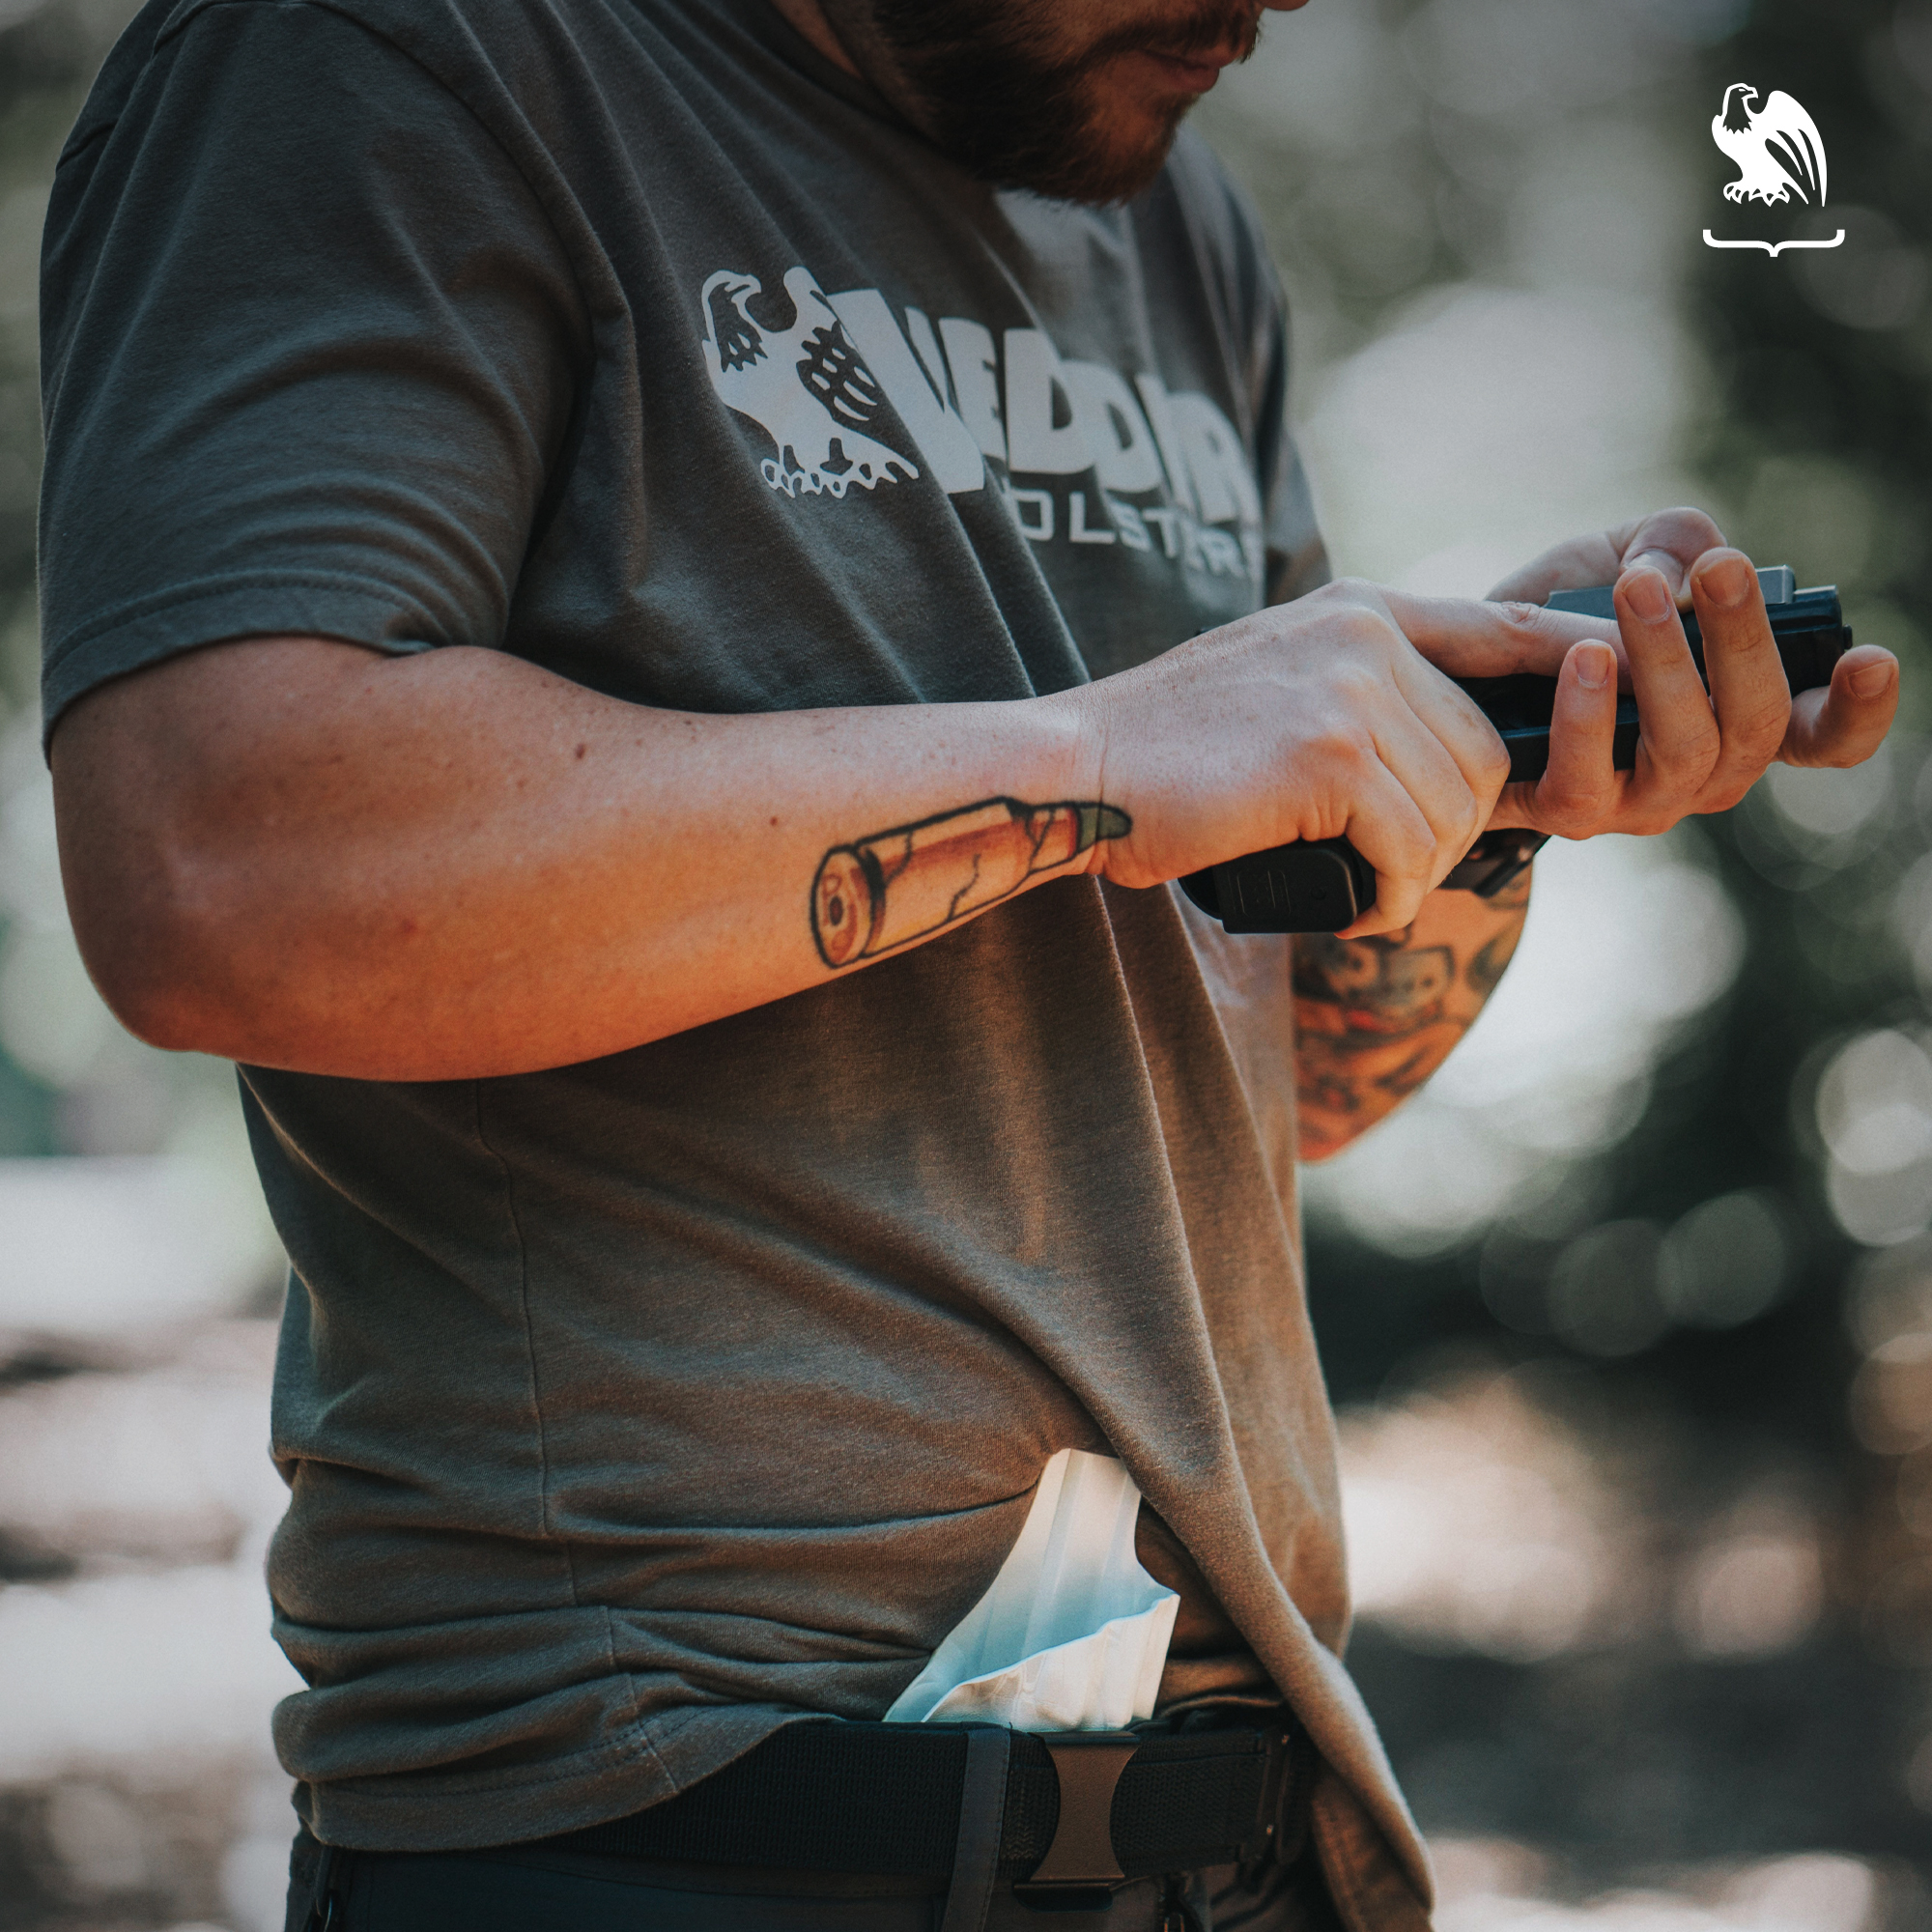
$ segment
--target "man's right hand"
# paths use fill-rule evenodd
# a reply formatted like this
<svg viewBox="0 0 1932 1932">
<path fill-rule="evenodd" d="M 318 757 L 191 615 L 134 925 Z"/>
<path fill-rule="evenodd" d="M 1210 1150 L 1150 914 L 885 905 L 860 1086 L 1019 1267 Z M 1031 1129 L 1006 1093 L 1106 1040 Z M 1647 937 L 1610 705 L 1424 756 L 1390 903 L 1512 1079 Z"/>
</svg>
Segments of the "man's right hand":
<svg viewBox="0 0 1932 1932">
<path fill-rule="evenodd" d="M 1615 626 L 1533 606 L 1417 597 L 1345 581 L 1213 631 L 1144 666 L 1064 695 L 1092 745 L 1081 792 L 1118 804 L 1133 816 L 1130 836 L 1095 846 L 1091 868 L 1125 885 L 1145 886 L 1280 843 L 1346 837 L 1378 871 L 1376 906 L 1349 930 L 1353 937 L 1404 927 L 1488 823 L 1508 772 L 1508 756 L 1493 727 L 1451 678 L 1560 672 L 1573 646 L 1587 644 L 1579 665 L 1616 681 Z"/>
</svg>

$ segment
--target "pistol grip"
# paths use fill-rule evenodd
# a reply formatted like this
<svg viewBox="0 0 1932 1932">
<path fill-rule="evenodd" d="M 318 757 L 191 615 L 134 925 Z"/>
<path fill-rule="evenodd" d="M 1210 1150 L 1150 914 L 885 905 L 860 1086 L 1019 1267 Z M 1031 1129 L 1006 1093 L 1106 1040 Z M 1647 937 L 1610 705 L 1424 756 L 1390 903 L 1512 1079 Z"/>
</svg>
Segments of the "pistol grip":
<svg viewBox="0 0 1932 1932">
<path fill-rule="evenodd" d="M 1271 847 L 1186 876 L 1179 882 L 1192 902 L 1234 933 L 1334 932 L 1375 905 L 1376 874 L 1346 838 Z M 1794 693 L 1829 684 L 1834 665 L 1853 641 L 1835 587 L 1800 590 L 1788 566 L 1759 571 L 1769 620 L 1789 688 Z M 1551 677 L 1522 673 L 1458 681 L 1482 708 L 1509 750 L 1511 781 L 1534 781 L 1546 772 L 1556 682 Z M 1488 855 L 1480 867 L 1466 859 L 1443 883 L 1488 895 L 1520 872 L 1542 841 L 1538 835 L 1492 834 L 1483 841 L 1516 839 L 1521 850 Z M 1618 702 L 1612 748 L 1613 769 L 1632 770 L 1641 731 L 1636 701 L 1626 695 Z M 1606 618 L 1614 617 L 1613 585 L 1553 595 L 1548 608 Z M 1685 634 L 1701 675 L 1703 668 L 1702 639 L 1694 613 L 1684 614 Z"/>
<path fill-rule="evenodd" d="M 1290 843 L 1249 854 L 1184 877 L 1179 882 L 1190 900 L 1235 934 L 1333 932 L 1344 929 L 1376 903 L 1376 872 L 1345 838 L 1326 840 Z"/>
</svg>

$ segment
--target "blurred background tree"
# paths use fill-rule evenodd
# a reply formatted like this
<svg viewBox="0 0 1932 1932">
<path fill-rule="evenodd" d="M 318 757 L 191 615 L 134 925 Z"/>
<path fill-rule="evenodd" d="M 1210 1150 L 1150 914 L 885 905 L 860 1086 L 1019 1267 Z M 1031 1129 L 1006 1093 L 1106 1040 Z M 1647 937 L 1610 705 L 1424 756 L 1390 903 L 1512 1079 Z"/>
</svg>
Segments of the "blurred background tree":
<svg viewBox="0 0 1932 1932">
<path fill-rule="evenodd" d="M 1476 593 L 1545 544 L 1671 500 L 1703 500 L 1754 556 L 1842 586 L 1854 627 L 1905 659 L 1908 715 L 1888 755 L 1855 774 L 1778 773 L 1741 810 L 1662 840 L 1551 848 L 1522 954 L 1489 1015 L 1424 1097 L 1308 1183 L 1312 1295 L 1342 1433 L 1361 1618 L 1351 1658 L 1445 1869 L 1448 1928 L 1537 1924 L 1871 1932 L 1932 1925 L 1932 902 L 1928 546 L 1932 0 L 1312 0 L 1219 88 L 1198 119 L 1255 197 L 1294 305 L 1300 430 L 1339 568 L 1422 588 Z M 262 1728 L 278 1668 L 263 1635 L 256 1553 L 278 1498 L 260 1443 L 271 1296 L 226 1068 L 150 1053 L 121 1036 L 89 990 L 62 913 L 38 729 L 32 512 L 38 456 L 34 256 L 55 156 L 126 0 L 0 0 L 0 1927 L 272 1925 L 288 1819 Z M 1708 123 L 1734 80 L 1797 94 L 1827 138 L 1830 206 L 1765 213 L 1766 235 L 1847 233 L 1842 247 L 1778 257 L 1704 249 L 1700 231 L 1742 234 Z M 1659 1894 L 1642 1908 L 1589 1898 L 1641 1882 Z"/>
</svg>

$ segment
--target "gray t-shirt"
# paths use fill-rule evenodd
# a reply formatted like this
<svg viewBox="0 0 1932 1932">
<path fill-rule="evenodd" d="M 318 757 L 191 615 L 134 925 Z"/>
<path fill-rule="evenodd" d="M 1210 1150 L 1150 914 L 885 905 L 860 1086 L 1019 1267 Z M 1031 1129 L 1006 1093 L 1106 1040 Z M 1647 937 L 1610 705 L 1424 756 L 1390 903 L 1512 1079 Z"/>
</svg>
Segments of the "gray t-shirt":
<svg viewBox="0 0 1932 1932">
<path fill-rule="evenodd" d="M 294 1265 L 272 1425 L 293 1502 L 269 1564 L 277 1635 L 310 1686 L 280 1708 L 276 1742 L 320 1836 L 370 1849 L 478 1845 L 588 1824 L 662 1800 L 803 1712 L 877 1719 L 991 1579 L 1056 1449 L 1112 1449 L 1157 1510 L 1142 1545 L 1189 1600 L 1161 1699 L 1287 1693 L 1333 1766 L 1317 1817 L 1343 1909 L 1383 1926 L 1416 1919 L 1421 1855 L 1338 1653 L 1347 1621 L 1330 1423 L 1302 1300 L 1293 1186 L 1292 1035 L 1285 942 L 1226 940 L 1175 897 L 1073 879 L 1045 886 L 937 942 L 790 999 L 606 1060 L 519 1077 L 412 1086 L 242 1069 L 262 1179 Z M 47 230 L 43 553 L 46 720 L 101 681 L 219 638 L 308 632 L 401 652 L 483 643 L 633 702 L 709 712 L 1021 697 L 1115 671 L 1320 578 L 1321 551 L 1285 424 L 1284 317 L 1248 212 L 1195 140 L 1128 209 L 1095 211 L 988 191 L 750 0 L 154 0 L 114 51 L 62 158 Z"/>
</svg>

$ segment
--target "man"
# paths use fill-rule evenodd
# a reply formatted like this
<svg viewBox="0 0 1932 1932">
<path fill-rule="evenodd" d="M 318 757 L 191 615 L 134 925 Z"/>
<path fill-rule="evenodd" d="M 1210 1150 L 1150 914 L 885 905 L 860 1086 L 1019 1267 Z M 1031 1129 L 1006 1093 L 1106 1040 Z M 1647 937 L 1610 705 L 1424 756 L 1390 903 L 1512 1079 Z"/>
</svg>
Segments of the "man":
<svg viewBox="0 0 1932 1932">
<path fill-rule="evenodd" d="M 1500 974 L 1522 912 L 1436 888 L 1486 826 L 1643 833 L 1735 801 L 1770 761 L 1854 762 L 1880 740 L 1897 697 L 1889 657 L 1853 652 L 1826 694 L 1789 702 L 1748 565 L 1690 511 L 1565 546 L 1478 606 L 1331 585 L 1285 425 L 1284 318 L 1246 213 L 1178 119 L 1255 38 L 1255 6 L 1117 0 L 154 0 L 113 54 L 61 162 L 46 250 L 45 703 L 75 930 L 109 1002 L 148 1039 L 235 1057 L 263 1178 L 294 1267 L 273 1425 L 293 1501 L 270 1562 L 276 1634 L 309 1684 L 276 1719 L 301 1814 L 291 1925 L 858 1927 L 1101 1926 L 1424 1924 L 1427 1863 L 1339 1654 L 1347 1626 L 1329 1423 L 1301 1298 L 1293 1192 L 1292 973 L 1282 941 L 1227 939 L 1165 882 L 1245 850 L 1346 833 L 1378 870 L 1376 911 L 1303 963 L 1320 1149 L 1358 1131 L 1435 1065 Z M 1102 1745 L 878 1722 L 999 1571 L 1059 1450 L 1116 1455 L 1140 1488 L 1139 1559 L 1180 1599 L 1154 1718 L 1132 1764 Z M 1560 673 L 1550 776 L 1510 789 L 1496 736 L 1444 673 Z M 1551 588 L 1621 578 L 1617 631 L 1533 609 Z M 1638 770 L 1609 770 L 1610 718 L 1626 670 L 1644 710 Z M 1714 710 L 1675 614 L 1687 582 L 1710 640 Z"/>
</svg>

